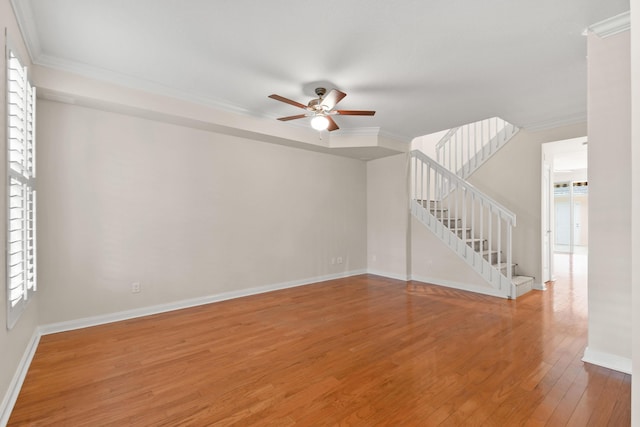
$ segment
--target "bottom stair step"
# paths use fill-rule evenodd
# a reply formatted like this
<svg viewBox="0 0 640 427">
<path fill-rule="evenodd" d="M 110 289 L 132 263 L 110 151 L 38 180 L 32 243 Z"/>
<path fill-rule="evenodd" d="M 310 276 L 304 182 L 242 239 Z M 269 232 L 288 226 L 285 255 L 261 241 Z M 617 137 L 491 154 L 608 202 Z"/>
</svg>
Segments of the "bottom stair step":
<svg viewBox="0 0 640 427">
<path fill-rule="evenodd" d="M 515 298 L 516 298 L 532 290 L 533 288 L 534 278 L 527 276 L 512 276 L 512 281 L 515 286 L 516 290 Z"/>
</svg>

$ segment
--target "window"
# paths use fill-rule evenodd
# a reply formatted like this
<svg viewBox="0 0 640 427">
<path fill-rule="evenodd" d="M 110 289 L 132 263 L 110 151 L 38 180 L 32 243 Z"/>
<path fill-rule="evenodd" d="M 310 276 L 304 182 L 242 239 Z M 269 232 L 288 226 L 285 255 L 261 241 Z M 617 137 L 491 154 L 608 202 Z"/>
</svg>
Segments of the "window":
<svg viewBox="0 0 640 427">
<path fill-rule="evenodd" d="M 23 66 L 12 50 L 8 46 L 6 51 L 7 75 L 7 168 L 8 172 L 7 183 L 7 261 L 7 328 L 13 327 L 26 306 L 27 301 L 36 289 L 36 233 L 35 225 L 36 203 L 35 178 L 35 90 L 28 81 L 27 68 Z"/>
</svg>

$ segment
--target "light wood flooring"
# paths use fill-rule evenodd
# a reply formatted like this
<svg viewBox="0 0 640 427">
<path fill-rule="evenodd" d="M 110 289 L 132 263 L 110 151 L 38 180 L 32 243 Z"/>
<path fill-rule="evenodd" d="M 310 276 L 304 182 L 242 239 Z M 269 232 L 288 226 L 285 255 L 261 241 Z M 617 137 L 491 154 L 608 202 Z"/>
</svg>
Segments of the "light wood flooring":
<svg viewBox="0 0 640 427">
<path fill-rule="evenodd" d="M 315 426 L 336 425 L 369 426 L 565 426 L 630 426 L 630 376 L 584 363 L 580 360 L 586 345 L 587 311 L 586 278 L 573 274 L 568 259 L 556 261 L 558 280 L 545 292 L 534 291 L 514 301 L 365 275 L 326 282 L 75 331 L 43 336 L 8 425 L 63 426 Z"/>
</svg>

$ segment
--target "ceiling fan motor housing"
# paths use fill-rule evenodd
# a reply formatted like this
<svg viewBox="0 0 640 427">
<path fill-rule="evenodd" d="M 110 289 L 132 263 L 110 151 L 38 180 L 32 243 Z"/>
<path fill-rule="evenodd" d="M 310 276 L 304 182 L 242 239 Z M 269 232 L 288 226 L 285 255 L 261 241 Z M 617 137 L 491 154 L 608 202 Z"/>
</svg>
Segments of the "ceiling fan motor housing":
<svg viewBox="0 0 640 427">
<path fill-rule="evenodd" d="M 315 89 L 315 93 L 320 98 L 310 100 L 308 104 L 308 109 L 315 112 L 324 112 L 325 109 L 321 103 L 322 103 L 322 98 L 326 93 L 326 89 L 321 87 Z"/>
<path fill-rule="evenodd" d="M 308 109 L 312 111 L 321 111 L 323 110 L 321 102 L 323 100 L 319 99 L 314 99 L 308 102 Z"/>
</svg>

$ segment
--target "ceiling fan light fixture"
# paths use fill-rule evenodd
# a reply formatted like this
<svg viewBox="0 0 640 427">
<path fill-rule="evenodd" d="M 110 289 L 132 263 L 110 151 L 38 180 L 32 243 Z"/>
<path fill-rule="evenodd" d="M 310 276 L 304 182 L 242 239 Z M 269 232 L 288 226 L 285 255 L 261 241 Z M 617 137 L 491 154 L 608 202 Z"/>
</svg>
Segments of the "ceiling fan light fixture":
<svg viewBox="0 0 640 427">
<path fill-rule="evenodd" d="M 311 125 L 313 129 L 320 131 L 326 130 L 330 132 L 340 129 L 331 116 L 336 115 L 361 116 L 373 116 L 376 111 L 366 110 L 340 110 L 334 109 L 337 103 L 347 95 L 343 92 L 333 88 L 328 94 L 324 88 L 316 88 L 316 94 L 318 98 L 310 100 L 307 105 L 292 100 L 276 94 L 268 95 L 269 98 L 288 104 L 306 111 L 307 113 L 277 118 L 280 121 L 287 121 L 310 117 L 311 115 Z"/>
<path fill-rule="evenodd" d="M 329 120 L 323 115 L 315 115 L 311 120 L 311 125 L 313 129 L 320 131 L 325 130 L 328 128 L 329 124 Z"/>
</svg>

